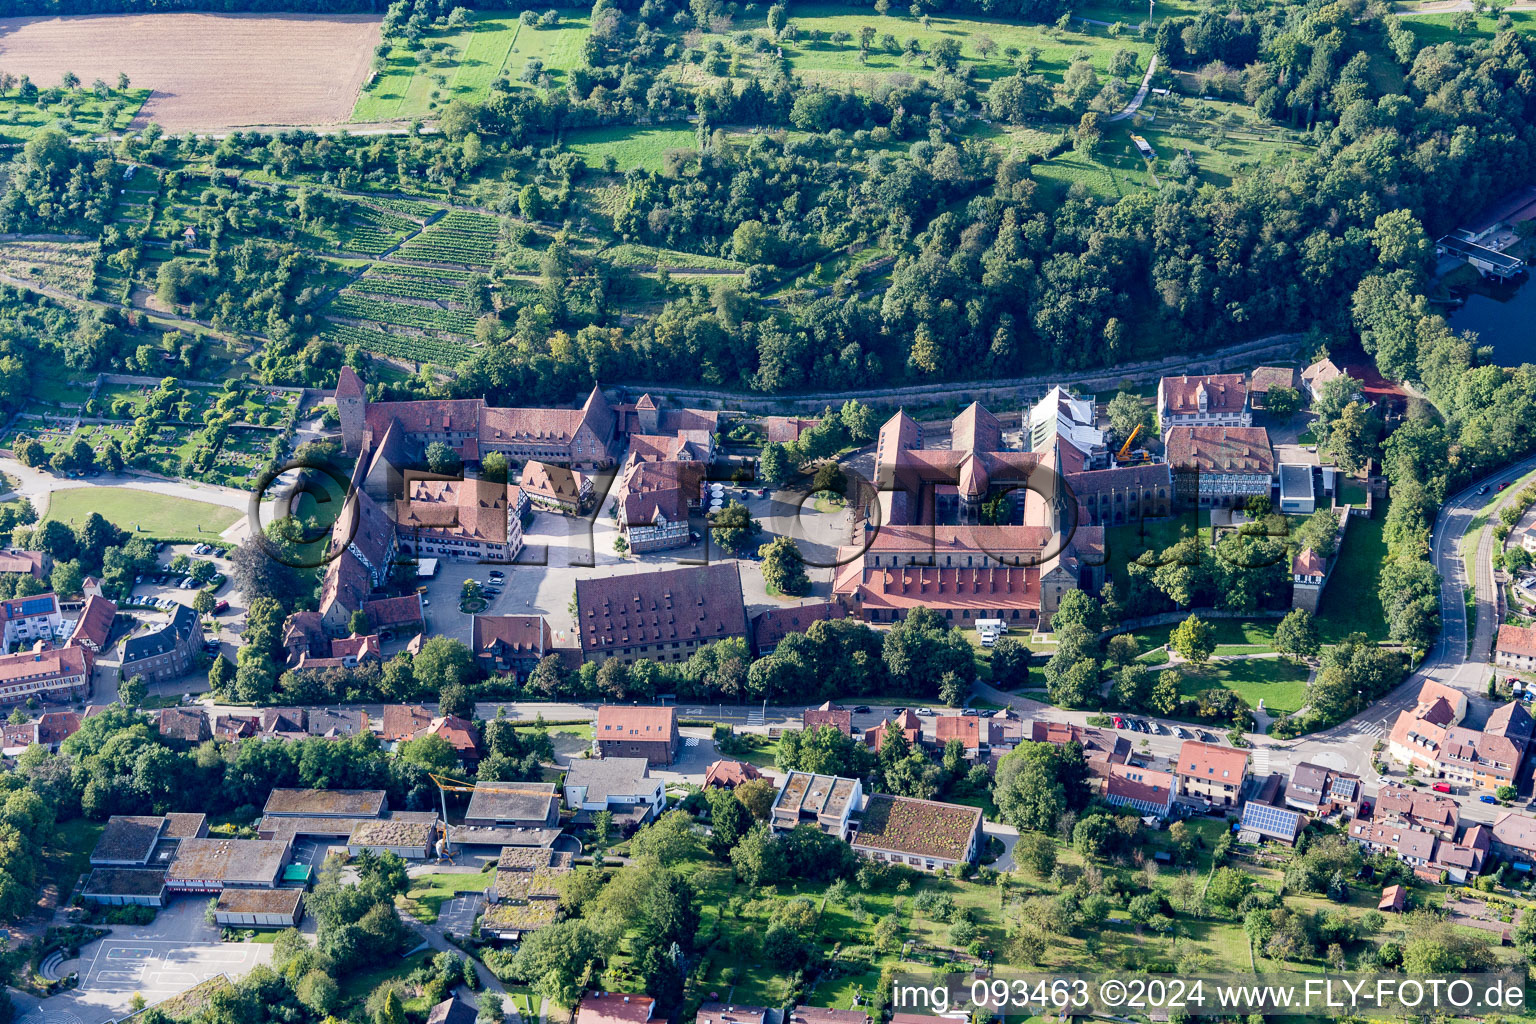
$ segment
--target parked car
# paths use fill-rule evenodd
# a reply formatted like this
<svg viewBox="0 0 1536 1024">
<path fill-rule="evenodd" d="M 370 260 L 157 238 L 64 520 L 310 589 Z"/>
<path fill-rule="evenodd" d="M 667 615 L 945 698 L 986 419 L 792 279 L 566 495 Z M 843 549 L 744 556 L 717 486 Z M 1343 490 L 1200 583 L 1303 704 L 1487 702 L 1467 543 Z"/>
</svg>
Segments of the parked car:
<svg viewBox="0 0 1536 1024">
<path fill-rule="evenodd" d="M 493 580 L 500 580 L 505 578 L 504 572 L 497 570 L 491 570 L 488 574 L 489 578 Z"/>
<path fill-rule="evenodd" d="M 1209 743 L 1214 742 L 1212 735 L 1208 731 L 1200 730 L 1199 733 L 1199 739 L 1203 742 Z"/>
<path fill-rule="evenodd" d="M 936 713 L 931 708 L 923 707 L 915 708 L 915 714 L 922 716 L 932 716 Z"/>
<path fill-rule="evenodd" d="M 1504 481 L 1499 484 L 1497 490 L 1502 491 L 1509 486 L 1509 481 Z"/>
<path fill-rule="evenodd" d="M 1486 495 L 1489 491 L 1489 485 L 1485 484 L 1478 488 L 1476 493 L 1479 495 Z"/>
<path fill-rule="evenodd" d="M 1487 804 L 1495 804 L 1499 801 L 1492 795 L 1485 794 L 1479 797 L 1480 802 Z"/>
<path fill-rule="evenodd" d="M 852 709 L 853 713 L 863 714 L 867 714 L 871 712 L 870 707 L 865 705 L 859 705 Z"/>
<path fill-rule="evenodd" d="M 221 600 L 215 605 L 214 614 L 221 614 L 229 609 L 229 602 L 226 600 Z"/>
<path fill-rule="evenodd" d="M 1173 732 L 1179 739 L 1187 738 L 1187 733 L 1181 726 L 1173 726 Z"/>
<path fill-rule="evenodd" d="M 1450 794 L 1452 790 L 1450 785 L 1445 783 L 1434 783 L 1431 788 L 1434 792 L 1445 794 Z"/>
<path fill-rule="evenodd" d="M 1119 716 L 1113 716 L 1112 721 L 1114 728 L 1119 729 L 1125 728 L 1125 721 Z"/>
</svg>

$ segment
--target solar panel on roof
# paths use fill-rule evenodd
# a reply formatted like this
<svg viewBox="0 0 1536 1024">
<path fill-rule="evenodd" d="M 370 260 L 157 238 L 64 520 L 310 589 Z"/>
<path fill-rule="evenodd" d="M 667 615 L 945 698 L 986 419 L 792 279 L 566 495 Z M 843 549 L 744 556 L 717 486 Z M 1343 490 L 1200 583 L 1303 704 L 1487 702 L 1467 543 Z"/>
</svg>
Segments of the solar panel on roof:
<svg viewBox="0 0 1536 1024">
<path fill-rule="evenodd" d="M 21 614 L 26 616 L 50 613 L 54 605 L 52 597 L 36 597 L 20 601 Z"/>
<path fill-rule="evenodd" d="M 1357 780 L 1342 778 L 1335 778 L 1332 782 L 1330 788 L 1330 794 L 1345 799 L 1353 799 L 1357 788 Z"/>
<path fill-rule="evenodd" d="M 1267 834 L 1290 837 L 1298 831 L 1300 814 L 1264 804 L 1249 802 L 1243 806 L 1241 818 L 1241 827 L 1253 829 Z"/>
</svg>

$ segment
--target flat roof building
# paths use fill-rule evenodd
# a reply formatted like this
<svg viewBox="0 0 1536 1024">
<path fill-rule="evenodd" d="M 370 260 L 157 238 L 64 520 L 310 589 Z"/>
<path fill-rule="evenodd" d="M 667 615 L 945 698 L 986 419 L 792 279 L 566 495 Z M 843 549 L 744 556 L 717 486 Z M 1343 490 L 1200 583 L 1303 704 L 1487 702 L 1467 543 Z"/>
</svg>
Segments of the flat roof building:
<svg viewBox="0 0 1536 1024">
<path fill-rule="evenodd" d="M 879 861 L 905 865 L 921 870 L 932 871 L 974 861 L 980 851 L 983 816 L 979 808 L 943 802 L 879 794 L 869 798 L 850 842 L 856 852 Z"/>
<path fill-rule="evenodd" d="M 290 843 L 274 841 L 202 838 L 183 840 L 166 874 L 167 888 L 174 892 L 218 892 L 226 888 L 275 888 L 290 851 Z"/>
<path fill-rule="evenodd" d="M 215 905 L 215 924 L 224 927 L 268 928 L 287 928 L 297 926 L 303 914 L 302 889 L 294 887 L 277 889 L 230 889 L 220 892 Z"/>
<path fill-rule="evenodd" d="M 388 808 L 387 796 L 383 790 L 360 790 L 300 789 L 280 788 L 271 791 L 262 813 L 267 817 L 380 817 Z"/>
<path fill-rule="evenodd" d="M 478 781 L 464 815 L 464 825 L 483 827 L 509 826 L 514 827 L 549 827 L 558 823 L 560 795 L 555 783 L 531 782 L 500 782 Z"/>
</svg>

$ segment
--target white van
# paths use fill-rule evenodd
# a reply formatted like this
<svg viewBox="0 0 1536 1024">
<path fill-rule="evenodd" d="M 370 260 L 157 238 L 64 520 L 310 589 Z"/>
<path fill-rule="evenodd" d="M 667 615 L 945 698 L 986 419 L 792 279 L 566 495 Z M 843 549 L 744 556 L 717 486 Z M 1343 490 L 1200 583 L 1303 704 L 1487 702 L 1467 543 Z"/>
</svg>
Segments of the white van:
<svg viewBox="0 0 1536 1024">
<path fill-rule="evenodd" d="M 975 625 L 978 633 L 985 634 L 1001 634 L 1009 632 L 1006 622 L 1001 619 L 977 619 Z"/>
</svg>

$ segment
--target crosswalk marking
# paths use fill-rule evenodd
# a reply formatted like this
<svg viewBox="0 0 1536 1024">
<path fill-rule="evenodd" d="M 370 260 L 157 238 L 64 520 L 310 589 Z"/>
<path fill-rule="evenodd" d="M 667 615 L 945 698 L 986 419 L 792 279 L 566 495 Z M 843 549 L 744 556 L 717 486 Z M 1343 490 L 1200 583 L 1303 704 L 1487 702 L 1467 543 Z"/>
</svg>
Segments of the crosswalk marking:
<svg viewBox="0 0 1536 1024">
<path fill-rule="evenodd" d="M 1254 775 L 1264 774 L 1268 773 L 1270 766 L 1270 751 L 1266 749 L 1260 748 L 1252 751 L 1250 756 L 1252 761 Z"/>
<path fill-rule="evenodd" d="M 1381 724 L 1364 724 L 1358 725 L 1353 728 L 1352 733 L 1354 734 L 1372 737 L 1379 737 L 1383 734 L 1384 730 Z"/>
<path fill-rule="evenodd" d="M 761 709 L 752 710 L 747 713 L 746 721 L 749 726 L 753 725 L 760 726 L 765 724 L 764 713 Z"/>
</svg>

